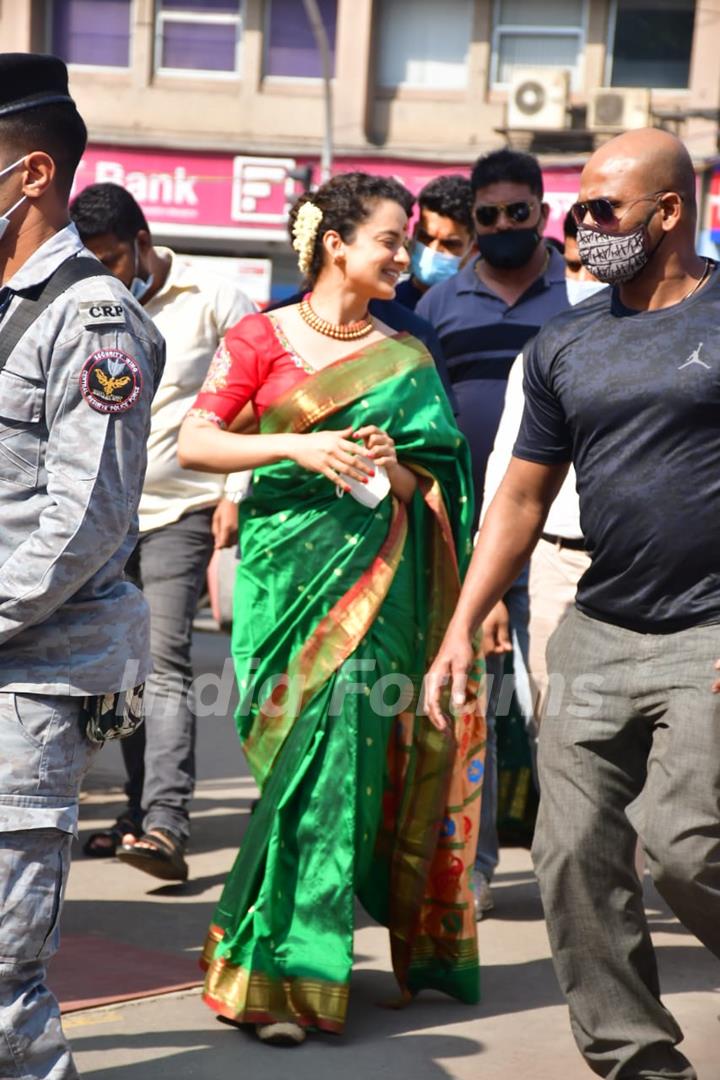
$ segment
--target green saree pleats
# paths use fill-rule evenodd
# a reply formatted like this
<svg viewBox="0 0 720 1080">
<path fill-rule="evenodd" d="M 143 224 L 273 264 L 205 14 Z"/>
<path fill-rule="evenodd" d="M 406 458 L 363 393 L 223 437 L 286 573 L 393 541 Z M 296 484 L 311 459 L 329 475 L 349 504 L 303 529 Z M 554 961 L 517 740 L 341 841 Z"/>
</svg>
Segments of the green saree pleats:
<svg viewBox="0 0 720 1080">
<path fill-rule="evenodd" d="M 372 916 L 389 927 L 394 970 L 401 988 L 412 993 L 433 986 L 470 1003 L 479 999 L 479 970 L 470 877 L 476 844 L 484 753 L 484 723 L 476 702 L 457 718 L 454 736 L 437 732 L 418 706 L 423 676 L 442 638 L 470 551 L 471 494 L 468 450 L 454 423 L 431 359 L 416 339 L 405 335 L 368 347 L 310 377 L 275 403 L 262 418 L 262 432 L 299 432 L 375 424 L 393 435 L 400 460 L 418 474 L 418 491 L 407 507 L 391 496 L 371 511 L 348 496 L 339 499 L 327 480 L 286 461 L 256 471 L 252 497 L 243 505 L 232 651 L 241 695 L 237 718 L 241 740 L 261 795 L 214 917 L 205 947 L 205 1001 L 220 1013 L 239 1022 L 287 1020 L 329 1031 L 341 1031 L 346 1016 L 356 893 Z"/>
</svg>

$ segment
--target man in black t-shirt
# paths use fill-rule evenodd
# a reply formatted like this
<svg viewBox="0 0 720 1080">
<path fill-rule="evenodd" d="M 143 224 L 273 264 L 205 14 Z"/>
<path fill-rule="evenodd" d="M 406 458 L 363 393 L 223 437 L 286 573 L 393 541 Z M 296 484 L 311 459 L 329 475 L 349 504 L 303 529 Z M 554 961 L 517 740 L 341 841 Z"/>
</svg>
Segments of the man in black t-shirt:
<svg viewBox="0 0 720 1080">
<path fill-rule="evenodd" d="M 677 138 L 649 128 L 624 134 L 603 146 L 585 167 L 576 213 L 580 258 L 596 277 L 614 286 L 548 322 L 526 354 L 524 420 L 505 479 L 488 511 L 455 615 L 428 679 L 428 712 L 438 727 L 448 724 L 440 703 L 442 685 L 450 680 L 453 705 L 463 703 L 475 629 L 527 560 L 571 460 L 577 473 L 582 529 L 593 562 L 579 584 L 576 607 L 558 627 L 548 646 L 549 695 L 540 735 L 539 767 L 542 798 L 533 851 L 558 978 L 568 1001 L 575 1038 L 591 1070 L 608 1079 L 696 1080 L 696 1072 L 677 1047 L 683 1033 L 660 1001 L 657 971 L 633 857 L 638 835 L 656 886 L 680 920 L 720 957 L 720 683 L 715 672 L 720 654 L 720 344 L 720 270 L 695 254 L 695 176 L 689 156 Z"/>
</svg>

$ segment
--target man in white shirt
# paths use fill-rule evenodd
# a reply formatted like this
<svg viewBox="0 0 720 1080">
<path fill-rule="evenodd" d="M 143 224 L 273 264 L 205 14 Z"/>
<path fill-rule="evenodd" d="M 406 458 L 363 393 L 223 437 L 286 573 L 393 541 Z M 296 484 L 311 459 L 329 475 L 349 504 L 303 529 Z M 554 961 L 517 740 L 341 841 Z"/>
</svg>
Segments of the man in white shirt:
<svg viewBox="0 0 720 1080">
<path fill-rule="evenodd" d="M 529 613 L 525 623 L 516 617 L 512 628 L 510 614 L 504 600 L 498 603 L 483 624 L 485 651 L 497 655 L 513 651 L 513 662 L 523 671 L 527 668 L 532 699 L 531 707 L 522 701 L 522 713 L 527 715 L 534 769 L 537 731 L 540 719 L 548 703 L 552 706 L 545 653 L 548 640 L 575 599 L 578 581 L 589 566 L 590 558 L 586 551 L 580 523 L 579 503 L 574 468 L 570 466 L 567 476 L 548 514 L 544 530 L 530 560 L 528 587 Z M 486 470 L 483 519 L 505 474 L 520 427 L 524 406 L 523 377 L 523 357 L 520 353 L 510 370 L 502 415 Z M 583 268 L 577 273 L 570 262 L 575 235 L 568 218 L 565 229 L 568 298 L 572 305 L 606 286 L 591 277 Z M 475 890 L 477 911 L 480 916 L 493 905 L 487 884 L 476 872 Z M 491 692 L 495 701 L 500 697 L 501 687 L 496 685 Z"/>
<path fill-rule="evenodd" d="M 578 581 L 591 562 L 584 547 L 574 469 L 572 465 L 548 515 L 545 530 L 531 558 L 528 589 L 530 608 L 529 615 L 527 660 L 533 697 L 533 715 L 536 728 L 545 704 L 548 685 L 545 651 L 548 639 L 574 600 Z M 487 468 L 483 518 L 505 474 L 520 427 L 524 405 L 523 378 L 523 359 L 520 353 L 510 371 L 501 419 Z M 570 304 L 575 305 L 605 287 L 580 262 L 577 247 L 577 225 L 569 211 L 563 224 L 567 295 Z M 484 627 L 486 638 L 496 653 L 513 651 L 508 610 L 501 600 L 488 618 Z"/>
<path fill-rule="evenodd" d="M 549 512 L 544 531 L 531 559 L 529 578 L 529 641 L 528 664 L 533 696 L 533 713 L 537 724 L 545 698 L 548 683 L 545 656 L 547 640 L 575 598 L 577 582 L 591 562 L 584 548 L 574 470 L 571 466 L 568 474 Z M 523 358 L 520 354 L 512 367 L 508 381 L 504 409 L 486 472 L 486 509 L 490 504 L 506 471 L 520 426 L 524 405 L 523 382 Z M 500 602 L 493 622 L 497 647 L 505 651 L 513 650 L 506 608 L 503 616 Z"/>
<path fill-rule="evenodd" d="M 85 853 L 97 857 L 116 854 L 124 861 L 164 880 L 186 880 L 188 867 L 183 853 L 189 836 L 189 807 L 195 783 L 195 717 L 191 692 L 192 673 L 190 656 L 193 618 L 213 547 L 230 546 L 237 536 L 237 505 L 226 495 L 242 485 L 234 479 L 180 469 L 176 455 L 177 433 L 203 382 L 211 360 L 226 330 L 255 308 L 242 291 L 226 279 L 198 271 L 168 248 L 155 247 L 143 212 L 133 197 L 120 186 L 108 183 L 86 187 L 71 205 L 71 215 L 86 246 L 129 288 L 167 340 L 167 363 L 154 401 L 148 448 L 148 466 L 139 509 L 140 537 L 126 570 L 142 587 L 151 608 L 151 647 L 154 670 L 146 685 L 147 716 L 145 728 L 122 744 L 128 776 L 128 807 L 113 829 L 90 836 Z"/>
</svg>

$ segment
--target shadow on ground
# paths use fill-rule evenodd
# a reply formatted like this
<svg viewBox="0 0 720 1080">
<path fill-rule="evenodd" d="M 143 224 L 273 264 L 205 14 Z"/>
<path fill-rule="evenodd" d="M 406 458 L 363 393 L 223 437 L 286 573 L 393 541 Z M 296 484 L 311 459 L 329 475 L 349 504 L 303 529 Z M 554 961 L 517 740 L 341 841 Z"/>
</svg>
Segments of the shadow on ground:
<svg viewBox="0 0 720 1080">
<path fill-rule="evenodd" d="M 348 1074 L 348 1044 L 344 1038 L 319 1037 L 292 1051 L 261 1047 L 254 1036 L 238 1032 L 228 1037 L 237 1040 L 237 1049 L 232 1049 L 215 1039 L 209 1040 L 206 1031 L 172 1033 L 171 1038 L 163 1037 L 162 1047 L 177 1045 L 177 1053 L 144 1063 L 143 1080 L 215 1080 L 220 1076 L 244 1075 L 257 1080 L 277 1080 L 288 1075 L 297 1080 L 336 1080 L 339 1069 Z M 452 1080 L 453 1075 L 439 1061 L 480 1055 L 483 1044 L 464 1037 L 429 1034 L 413 1034 L 383 1040 L 380 1059 L 378 1042 L 352 1048 L 352 1077 L 399 1078 L 415 1077 L 419 1080 Z M 132 1064 L 84 1072 L 88 1080 L 138 1080 L 137 1066 Z M 154 1036 L 140 1036 L 137 1048 L 146 1050 L 153 1045 Z M 227 1064 L 222 1068 L 223 1057 Z"/>
<path fill-rule="evenodd" d="M 351 1078 L 414 1078 L 418 1080 L 447 1080 L 454 1075 L 443 1063 L 483 1054 L 481 1041 L 436 1029 L 464 1023 L 479 1015 L 477 1010 L 430 993 L 405 1010 L 396 1011 L 378 1008 L 376 1003 L 393 993 L 393 982 L 386 972 L 369 969 L 354 973 L 350 1011 L 344 1036 L 311 1034 L 303 1047 L 289 1051 L 261 1046 L 251 1028 L 236 1028 L 216 1022 L 198 999 L 198 1024 L 193 1028 L 149 1032 L 141 1030 L 112 1031 L 84 1035 L 81 1030 L 72 1032 L 74 1049 L 83 1054 L 109 1054 L 120 1046 L 129 1057 L 143 1058 L 142 1080 L 214 1080 L 221 1076 L 245 1075 L 256 1080 L 276 1080 L 289 1074 L 296 1080 L 336 1080 L 339 1070 Z M 83 1070 L 83 1076 L 95 1080 L 139 1080 L 137 1063 Z M 139 1026 L 142 1022 L 139 1014 L 129 1022 Z M 210 1016 L 210 1027 L 200 1026 Z M 147 1054 L 159 1056 L 147 1061 Z"/>
</svg>

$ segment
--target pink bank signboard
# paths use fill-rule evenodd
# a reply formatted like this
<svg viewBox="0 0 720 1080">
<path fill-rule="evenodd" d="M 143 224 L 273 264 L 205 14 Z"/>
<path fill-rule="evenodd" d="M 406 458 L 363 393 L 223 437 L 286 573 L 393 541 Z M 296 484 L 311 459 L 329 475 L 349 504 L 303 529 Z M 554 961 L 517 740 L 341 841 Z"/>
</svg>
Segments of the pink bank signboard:
<svg viewBox="0 0 720 1080">
<path fill-rule="evenodd" d="M 720 171 L 715 171 L 712 176 L 710 184 L 710 193 L 709 197 L 710 205 L 710 231 L 712 240 L 716 243 L 720 243 Z"/>
<path fill-rule="evenodd" d="M 82 159 L 75 180 L 73 195 L 94 182 L 114 182 L 126 188 L 140 203 L 150 223 L 162 232 L 188 236 L 267 240 L 284 240 L 287 210 L 302 188 L 288 173 L 307 164 L 314 165 L 317 178 L 317 159 L 302 157 L 272 157 L 168 151 L 91 145 Z M 386 158 L 341 157 L 334 162 L 334 172 L 358 170 L 396 177 L 415 194 L 431 179 L 443 173 L 469 174 L 469 165 L 453 165 Z M 544 171 L 546 199 L 551 208 L 548 234 L 562 236 L 562 220 L 577 194 L 580 168 L 560 168 Z"/>
</svg>

